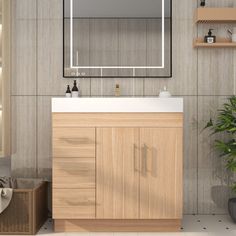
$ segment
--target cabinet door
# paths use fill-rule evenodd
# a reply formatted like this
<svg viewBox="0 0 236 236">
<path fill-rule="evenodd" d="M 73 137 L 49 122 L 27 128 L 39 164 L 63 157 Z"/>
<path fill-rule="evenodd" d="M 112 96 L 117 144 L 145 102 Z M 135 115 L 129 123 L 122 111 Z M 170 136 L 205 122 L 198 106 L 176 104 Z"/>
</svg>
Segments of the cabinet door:
<svg viewBox="0 0 236 236">
<path fill-rule="evenodd" d="M 140 182 L 140 219 L 178 219 L 182 218 L 182 128 L 140 128 L 140 149 L 141 153 L 140 162 L 141 167 Z"/>
<path fill-rule="evenodd" d="M 138 149 L 139 141 L 139 129 L 135 128 L 98 128 L 96 134 L 96 147 L 97 154 L 96 158 L 97 162 L 96 176 L 96 219 L 139 219 L 139 174 L 138 170 L 139 160 L 139 153 Z"/>
</svg>

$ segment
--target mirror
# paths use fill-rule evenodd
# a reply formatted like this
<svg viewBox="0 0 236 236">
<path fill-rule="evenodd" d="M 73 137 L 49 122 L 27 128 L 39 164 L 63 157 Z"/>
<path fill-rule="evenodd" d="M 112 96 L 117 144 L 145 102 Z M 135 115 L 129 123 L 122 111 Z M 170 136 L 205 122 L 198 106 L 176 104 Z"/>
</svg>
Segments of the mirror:
<svg viewBox="0 0 236 236">
<path fill-rule="evenodd" d="M 64 70 L 63 74 L 65 78 L 88 77 L 143 77 L 168 78 L 172 76 L 172 0 L 64 0 L 63 32 L 64 36 L 63 44 L 64 46 L 63 58 L 64 64 Z"/>
</svg>

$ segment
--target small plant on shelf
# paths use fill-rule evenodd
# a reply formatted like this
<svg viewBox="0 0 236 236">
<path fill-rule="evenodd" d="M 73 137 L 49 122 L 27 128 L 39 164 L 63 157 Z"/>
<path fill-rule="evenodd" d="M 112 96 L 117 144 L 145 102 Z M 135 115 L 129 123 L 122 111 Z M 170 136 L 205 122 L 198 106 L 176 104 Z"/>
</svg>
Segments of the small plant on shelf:
<svg viewBox="0 0 236 236">
<path fill-rule="evenodd" d="M 215 140 L 215 146 L 217 150 L 221 152 L 220 156 L 226 161 L 226 169 L 233 173 L 236 173 L 236 96 L 233 96 L 229 98 L 227 103 L 223 104 L 223 108 L 219 110 L 218 109 L 219 113 L 214 121 L 212 118 L 207 124 L 205 128 L 208 128 L 212 130 L 212 134 L 223 133 L 221 134 L 225 134 L 229 137 L 228 141 L 220 140 Z M 236 222 L 236 198 L 231 198 L 233 199 L 229 199 L 228 205 L 229 213 L 233 220 Z M 234 182 L 231 187 L 233 192 L 236 193 L 236 182 Z"/>
</svg>

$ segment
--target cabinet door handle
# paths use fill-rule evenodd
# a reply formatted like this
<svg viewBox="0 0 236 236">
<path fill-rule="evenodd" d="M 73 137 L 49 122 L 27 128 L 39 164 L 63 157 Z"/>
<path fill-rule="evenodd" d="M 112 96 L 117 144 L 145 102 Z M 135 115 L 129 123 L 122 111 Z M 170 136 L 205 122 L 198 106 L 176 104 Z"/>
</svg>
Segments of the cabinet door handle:
<svg viewBox="0 0 236 236">
<path fill-rule="evenodd" d="M 138 171 L 139 173 L 139 160 L 137 155 L 136 154 L 137 148 L 136 144 L 134 144 L 133 149 L 134 163 L 134 171 Z"/>
<path fill-rule="evenodd" d="M 153 177 L 156 177 L 157 176 L 158 160 L 158 153 L 157 149 L 153 147 L 152 150 L 152 156 L 151 169 L 151 173 Z"/>
<path fill-rule="evenodd" d="M 142 174 L 145 176 L 147 173 L 147 147 L 145 143 L 142 147 L 142 151 L 141 149 L 142 155 Z"/>
</svg>

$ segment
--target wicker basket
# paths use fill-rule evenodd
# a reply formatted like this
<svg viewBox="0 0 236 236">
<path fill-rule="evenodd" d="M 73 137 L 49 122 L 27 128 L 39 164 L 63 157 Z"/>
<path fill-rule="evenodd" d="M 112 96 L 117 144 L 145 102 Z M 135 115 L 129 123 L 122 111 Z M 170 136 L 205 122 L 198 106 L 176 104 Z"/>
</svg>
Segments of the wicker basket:
<svg viewBox="0 0 236 236">
<path fill-rule="evenodd" d="M 7 209 L 0 215 L 0 234 L 13 234 L 17 235 L 22 234 L 26 234 L 31 235 L 36 233 L 47 219 L 48 212 L 47 207 L 47 182 L 36 183 L 33 188 L 19 189 L 14 189 L 13 197 L 11 202 Z"/>
</svg>

